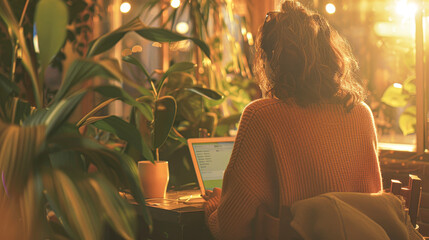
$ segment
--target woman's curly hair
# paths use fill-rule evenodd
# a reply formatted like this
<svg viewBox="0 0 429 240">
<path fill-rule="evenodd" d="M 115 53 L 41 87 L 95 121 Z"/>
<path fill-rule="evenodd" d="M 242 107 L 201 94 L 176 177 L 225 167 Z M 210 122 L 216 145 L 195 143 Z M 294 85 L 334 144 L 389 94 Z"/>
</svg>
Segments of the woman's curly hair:
<svg viewBox="0 0 429 240">
<path fill-rule="evenodd" d="M 304 107 L 310 104 L 325 101 L 333 101 L 341 103 L 348 109 L 365 98 L 365 91 L 361 84 L 356 81 L 355 75 L 358 69 L 358 65 L 352 53 L 349 45 L 328 23 L 322 16 L 306 8 L 297 1 L 284 1 L 281 12 L 273 12 L 268 14 L 265 23 L 260 27 L 256 44 L 255 70 L 259 77 L 259 84 L 262 90 L 266 92 L 268 96 L 274 97 L 284 100 L 288 98 L 294 98 L 297 104 Z"/>
</svg>

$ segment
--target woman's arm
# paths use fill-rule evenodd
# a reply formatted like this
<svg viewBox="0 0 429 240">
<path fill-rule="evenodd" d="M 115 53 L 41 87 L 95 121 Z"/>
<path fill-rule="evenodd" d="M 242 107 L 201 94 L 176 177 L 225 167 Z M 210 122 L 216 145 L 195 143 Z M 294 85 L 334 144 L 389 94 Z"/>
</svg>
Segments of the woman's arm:
<svg viewBox="0 0 429 240">
<path fill-rule="evenodd" d="M 253 223 L 258 208 L 265 202 L 272 202 L 275 190 L 272 183 L 276 178 L 273 174 L 273 164 L 269 138 L 266 131 L 264 118 L 256 104 L 252 104 L 247 107 L 243 113 L 230 162 L 225 172 L 224 176 L 222 193 L 220 198 L 214 194 L 208 201 L 206 205 L 206 210 L 209 227 L 216 238 L 223 239 L 247 239 L 252 237 L 254 228 Z M 217 209 L 216 204 L 220 204 Z"/>
</svg>

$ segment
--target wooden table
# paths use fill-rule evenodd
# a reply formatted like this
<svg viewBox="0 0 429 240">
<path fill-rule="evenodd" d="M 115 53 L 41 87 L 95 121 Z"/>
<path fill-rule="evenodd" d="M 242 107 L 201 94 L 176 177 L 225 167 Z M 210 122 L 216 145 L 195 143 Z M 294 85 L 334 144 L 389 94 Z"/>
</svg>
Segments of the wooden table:
<svg viewBox="0 0 429 240">
<path fill-rule="evenodd" d="M 185 192 L 181 191 L 175 192 L 168 192 L 165 199 L 147 199 L 147 205 L 153 220 L 154 228 L 150 239 L 188 240 L 197 239 L 198 240 L 213 239 L 208 228 L 205 223 L 203 205 L 203 199 L 196 199 L 200 194 L 200 190 L 190 190 Z"/>
</svg>

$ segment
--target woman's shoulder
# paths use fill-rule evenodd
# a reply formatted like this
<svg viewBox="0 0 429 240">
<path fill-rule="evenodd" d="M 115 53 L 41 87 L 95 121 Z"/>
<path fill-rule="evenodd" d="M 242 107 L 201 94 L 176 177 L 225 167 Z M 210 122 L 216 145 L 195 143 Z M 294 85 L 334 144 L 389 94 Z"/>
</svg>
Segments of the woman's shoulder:
<svg viewBox="0 0 429 240">
<path fill-rule="evenodd" d="M 243 112 L 258 112 L 262 110 L 266 110 L 271 107 L 275 107 L 277 105 L 281 105 L 283 102 L 281 100 L 269 98 L 260 98 L 262 99 L 258 99 L 251 102 L 246 106 Z"/>
<path fill-rule="evenodd" d="M 352 113 L 354 110 L 354 112 L 362 114 L 372 114 L 372 110 L 370 108 L 366 103 L 362 101 L 362 102 L 357 103 L 352 110 Z"/>
</svg>

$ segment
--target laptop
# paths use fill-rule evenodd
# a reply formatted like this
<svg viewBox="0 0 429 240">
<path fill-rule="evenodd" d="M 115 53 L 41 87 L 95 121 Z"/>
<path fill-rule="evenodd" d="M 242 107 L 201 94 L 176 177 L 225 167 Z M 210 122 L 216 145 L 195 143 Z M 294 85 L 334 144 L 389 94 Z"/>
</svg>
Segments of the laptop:
<svg viewBox="0 0 429 240">
<path fill-rule="evenodd" d="M 201 193 L 204 196 L 206 190 L 211 190 L 216 187 L 222 188 L 223 176 L 230 159 L 234 145 L 235 137 L 217 137 L 215 138 L 194 138 L 188 139 L 188 144 L 193 164 L 196 174 Z"/>
</svg>

